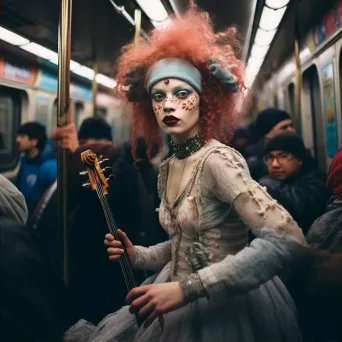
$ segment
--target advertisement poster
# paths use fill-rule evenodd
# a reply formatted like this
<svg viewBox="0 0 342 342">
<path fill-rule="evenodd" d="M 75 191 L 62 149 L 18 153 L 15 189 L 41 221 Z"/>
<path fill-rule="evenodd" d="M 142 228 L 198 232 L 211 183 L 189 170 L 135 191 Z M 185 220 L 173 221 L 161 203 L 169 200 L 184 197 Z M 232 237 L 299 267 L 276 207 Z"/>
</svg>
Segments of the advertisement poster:
<svg viewBox="0 0 342 342">
<path fill-rule="evenodd" d="M 42 124 L 46 127 L 48 126 L 48 119 L 49 101 L 49 97 L 40 95 L 40 96 L 37 97 L 36 106 L 36 121 L 40 122 Z"/>
<path fill-rule="evenodd" d="M 15 81 L 22 83 L 28 84 L 30 85 L 34 83 L 35 77 L 35 71 L 33 68 L 25 67 L 9 61 L 5 59 L 0 57 L 0 77 Z"/>
<path fill-rule="evenodd" d="M 337 31 L 341 27 L 342 23 L 342 0 L 337 0 L 336 7 L 325 14 L 322 22 L 312 29 L 307 36 L 305 40 L 305 44 L 309 49 L 312 54 L 316 49 L 316 48 L 322 44 Z"/>
<path fill-rule="evenodd" d="M 70 97 L 74 99 L 78 99 L 83 100 L 92 101 L 93 99 L 92 89 L 83 86 L 77 85 L 71 83 L 70 86 Z"/>
<path fill-rule="evenodd" d="M 324 30 L 326 38 L 330 37 L 332 35 L 336 32 L 337 29 L 339 24 L 337 12 L 336 10 L 330 10 L 324 17 Z"/>
<path fill-rule="evenodd" d="M 330 61 L 322 67 L 323 87 L 323 101 L 324 115 L 326 135 L 326 146 L 329 157 L 333 157 L 336 153 L 338 149 L 338 135 L 337 128 L 336 101 L 334 83 L 334 70 L 333 61 Z"/>
<path fill-rule="evenodd" d="M 337 3 L 337 14 L 339 25 L 341 25 L 342 23 L 342 0 L 338 0 Z"/>
<path fill-rule="evenodd" d="M 39 74 L 37 85 L 38 87 L 49 90 L 57 92 L 57 88 L 58 84 L 57 80 L 57 76 L 51 73 L 41 70 Z"/>
<path fill-rule="evenodd" d="M 58 82 L 57 75 L 41 70 L 38 77 L 37 86 L 41 88 L 57 92 L 58 84 Z M 83 100 L 92 101 L 92 92 L 91 88 L 85 87 L 86 86 L 76 85 L 71 83 L 70 86 L 70 97 L 74 99 L 78 99 Z"/>
</svg>

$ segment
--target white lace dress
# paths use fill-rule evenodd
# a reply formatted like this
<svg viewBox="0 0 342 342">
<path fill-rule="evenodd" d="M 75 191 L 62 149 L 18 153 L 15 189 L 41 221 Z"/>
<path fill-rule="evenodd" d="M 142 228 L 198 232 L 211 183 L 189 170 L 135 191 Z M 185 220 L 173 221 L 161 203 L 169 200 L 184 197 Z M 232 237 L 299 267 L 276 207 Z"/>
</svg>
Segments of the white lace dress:
<svg viewBox="0 0 342 342">
<path fill-rule="evenodd" d="M 194 272 L 194 265 L 202 264 L 197 272 L 204 287 L 207 297 L 201 297 L 179 309 L 164 315 L 164 327 L 162 331 L 157 319 L 147 328 L 138 328 L 134 316 L 129 313 L 127 306 L 108 316 L 96 327 L 84 321 L 80 321 L 65 334 L 65 342 L 129 342 L 153 342 L 157 341 L 178 342 L 270 342 L 281 341 L 296 342 L 302 340 L 297 324 L 295 307 L 291 297 L 277 275 L 297 259 L 302 252 L 305 240 L 301 230 L 285 209 L 269 196 L 264 189 L 251 179 L 245 160 L 233 149 L 212 140 L 204 149 L 193 170 L 192 177 L 183 193 L 172 207 L 167 204 L 165 197 L 169 160 L 161 165 L 159 180 L 159 191 L 161 202 L 159 215 L 161 223 L 170 236 L 170 240 L 149 248 L 137 247 L 136 267 L 158 271 L 154 276 L 146 280 L 144 284 L 171 281 L 185 277 Z M 256 238 L 248 247 L 248 232 L 251 228 Z M 195 263 L 189 261 L 195 258 Z"/>
</svg>

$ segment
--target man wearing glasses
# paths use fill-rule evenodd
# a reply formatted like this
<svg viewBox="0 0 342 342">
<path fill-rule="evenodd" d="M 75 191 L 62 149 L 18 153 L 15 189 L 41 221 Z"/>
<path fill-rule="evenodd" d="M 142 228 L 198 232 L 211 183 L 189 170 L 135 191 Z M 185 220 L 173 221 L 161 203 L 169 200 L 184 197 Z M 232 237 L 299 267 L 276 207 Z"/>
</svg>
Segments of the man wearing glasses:
<svg viewBox="0 0 342 342">
<path fill-rule="evenodd" d="M 259 113 L 256 119 L 255 123 L 255 127 L 261 139 L 258 145 L 261 147 L 260 151 L 255 155 L 247 159 L 248 164 L 251 174 L 252 178 L 258 181 L 259 179 L 267 174 L 267 166 L 264 161 L 263 156 L 263 146 L 267 144 L 272 138 L 281 133 L 286 132 L 295 132 L 293 122 L 290 116 L 286 111 L 275 108 L 267 108 Z"/>
<path fill-rule="evenodd" d="M 267 188 L 269 194 L 287 209 L 303 230 L 306 233 L 315 219 L 319 217 L 324 212 L 327 203 L 328 195 L 325 185 L 326 180 L 326 176 L 320 169 L 316 167 L 312 159 L 307 157 L 306 149 L 302 140 L 295 132 L 285 132 L 275 136 L 266 144 L 264 153 L 268 171 L 268 175 L 261 178 L 258 182 Z"/>
</svg>

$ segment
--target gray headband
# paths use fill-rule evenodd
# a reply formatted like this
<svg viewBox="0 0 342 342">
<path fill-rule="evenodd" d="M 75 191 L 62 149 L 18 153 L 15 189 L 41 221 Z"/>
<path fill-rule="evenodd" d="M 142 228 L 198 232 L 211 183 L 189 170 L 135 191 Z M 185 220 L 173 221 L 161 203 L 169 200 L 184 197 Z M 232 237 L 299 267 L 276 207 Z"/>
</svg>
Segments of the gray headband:
<svg viewBox="0 0 342 342">
<path fill-rule="evenodd" d="M 184 60 L 176 58 L 166 58 L 161 60 L 160 60 L 152 66 L 149 72 L 147 81 L 146 90 L 150 93 L 153 86 L 160 81 L 169 78 L 178 79 L 184 81 L 190 85 L 200 94 L 202 93 L 201 80 L 202 79 L 201 74 L 197 68 L 196 68 L 190 63 Z"/>
</svg>

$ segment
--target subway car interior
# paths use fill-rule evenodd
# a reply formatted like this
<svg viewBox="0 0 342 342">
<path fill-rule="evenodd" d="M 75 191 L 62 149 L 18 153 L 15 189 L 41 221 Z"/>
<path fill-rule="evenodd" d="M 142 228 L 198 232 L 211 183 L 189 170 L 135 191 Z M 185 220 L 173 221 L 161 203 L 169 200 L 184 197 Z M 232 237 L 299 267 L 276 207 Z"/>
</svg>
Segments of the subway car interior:
<svg viewBox="0 0 342 342">
<path fill-rule="evenodd" d="M 0 288 L 0 326 L 7 326 L 0 341 L 62 341 L 66 342 L 145 341 L 191 342 L 328 341 L 342 340 L 342 321 L 338 308 L 342 301 L 342 279 L 336 275 L 342 270 L 342 157 L 339 165 L 342 142 L 342 0 L 29 0 L 4 0 L 0 5 L 0 255 L 3 284 Z M 182 35 L 185 43 L 164 46 L 163 40 Z M 127 298 L 136 327 L 128 327 L 132 315 L 121 310 Z M 220 309 L 214 298 L 223 291 L 226 304 Z M 9 218 L 20 228 L 6 231 Z M 226 327 L 217 313 L 221 310 L 227 321 Z M 270 328 L 266 328 L 265 318 L 271 316 Z M 167 243 L 171 245 L 169 252 L 161 251 Z M 27 308 L 20 314 L 19 301 Z M 85 321 L 91 332 L 83 333 Z M 163 279 L 167 264 L 170 275 Z M 116 317 L 106 316 L 120 309 Z M 227 159 L 221 166 L 219 157 Z M 227 305 L 237 309 L 229 312 Z"/>
</svg>

